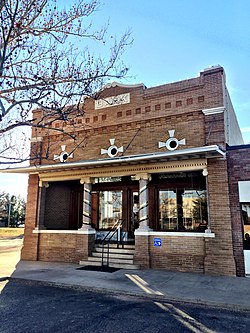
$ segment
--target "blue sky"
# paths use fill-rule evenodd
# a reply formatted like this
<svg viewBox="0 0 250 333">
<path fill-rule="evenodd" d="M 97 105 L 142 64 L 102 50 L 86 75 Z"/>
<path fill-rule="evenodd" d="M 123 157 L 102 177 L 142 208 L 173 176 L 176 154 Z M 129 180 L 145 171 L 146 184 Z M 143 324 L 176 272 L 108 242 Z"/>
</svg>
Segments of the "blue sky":
<svg viewBox="0 0 250 333">
<path fill-rule="evenodd" d="M 98 11 L 93 15 L 93 22 L 95 26 L 101 25 L 110 19 L 109 35 L 118 37 L 128 29 L 131 29 L 134 42 L 124 53 L 123 60 L 130 68 L 129 77 L 124 82 L 129 83 L 137 83 L 142 82 L 148 87 L 180 80 L 197 76 L 200 71 L 212 65 L 222 65 L 226 71 L 227 85 L 243 135 L 245 143 L 250 143 L 250 118 L 248 114 L 250 109 L 250 0 L 229 0 L 225 1 L 213 0 L 108 0 L 104 0 Z M 25 181 L 17 176 L 0 175 L 0 189 L 26 193 Z"/>
<path fill-rule="evenodd" d="M 131 78 L 126 81 L 134 83 L 143 82 L 147 87 L 194 77 L 202 70 L 212 65 L 222 65 L 226 70 L 227 84 L 239 123 L 244 135 L 245 143 L 250 143 L 250 118 L 248 114 L 250 108 L 250 2 L 246 0 L 231 1 L 203 0 L 152 0 L 147 1 L 139 0 L 108 0 L 95 15 L 100 23 L 106 17 L 110 17 L 110 31 L 118 36 L 127 28 L 131 28 L 134 39 L 133 46 L 126 51 L 123 58 L 125 63 L 129 65 Z"/>
</svg>

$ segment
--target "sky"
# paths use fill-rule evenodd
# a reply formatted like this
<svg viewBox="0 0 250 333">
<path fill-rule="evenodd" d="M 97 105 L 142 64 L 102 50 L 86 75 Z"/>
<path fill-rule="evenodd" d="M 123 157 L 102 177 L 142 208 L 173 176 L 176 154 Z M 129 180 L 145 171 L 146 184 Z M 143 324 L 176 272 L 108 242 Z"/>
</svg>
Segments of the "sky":
<svg viewBox="0 0 250 333">
<path fill-rule="evenodd" d="M 130 29 L 134 40 L 133 44 L 126 50 L 122 58 L 123 62 L 130 68 L 129 75 L 123 82 L 128 84 L 143 83 L 148 87 L 164 84 L 195 77 L 204 69 L 214 65 L 222 65 L 226 71 L 227 85 L 243 136 L 245 143 L 250 143 L 250 118 L 248 114 L 250 109 L 250 0 L 229 0 L 225 1 L 211 0 L 103 0 L 98 10 L 92 17 L 94 26 L 100 26 L 109 20 L 109 37 L 117 36 L 117 38 Z M 27 178 L 22 176 L 6 175 L 0 175 L 0 190 L 4 189 L 15 194 L 19 193 L 26 197 L 26 190 Z M 85 47 L 79 43 L 79 47 Z M 93 44 L 94 51 L 96 46 Z"/>
</svg>

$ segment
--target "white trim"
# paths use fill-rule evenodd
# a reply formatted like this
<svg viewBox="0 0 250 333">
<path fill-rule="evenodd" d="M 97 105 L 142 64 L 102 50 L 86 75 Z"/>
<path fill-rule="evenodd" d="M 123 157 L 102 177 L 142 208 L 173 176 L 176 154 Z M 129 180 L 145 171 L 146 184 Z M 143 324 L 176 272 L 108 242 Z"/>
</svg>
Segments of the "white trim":
<svg viewBox="0 0 250 333">
<path fill-rule="evenodd" d="M 221 113 L 224 113 L 225 111 L 225 107 L 223 106 L 219 107 L 206 109 L 203 109 L 202 111 L 205 116 L 210 115 Z"/>
<path fill-rule="evenodd" d="M 114 87 L 118 86 L 116 87 L 126 88 L 135 89 L 133 88 L 143 87 L 144 89 L 146 88 L 144 84 L 143 83 L 135 84 L 124 84 L 114 81 L 111 83 L 109 83 L 104 86 L 102 90 L 112 88 L 110 87 Z"/>
<path fill-rule="evenodd" d="M 141 231 L 137 229 L 136 231 L 135 229 L 135 236 L 161 236 L 186 237 L 194 237 L 211 238 L 215 238 L 215 234 L 213 233 L 207 233 L 189 232 L 170 232 L 152 231 Z"/>
<path fill-rule="evenodd" d="M 42 230 L 36 229 L 32 231 L 34 232 L 32 233 L 37 234 L 96 234 L 96 233 L 95 229 L 91 230 L 92 229 L 80 230 Z"/>
</svg>

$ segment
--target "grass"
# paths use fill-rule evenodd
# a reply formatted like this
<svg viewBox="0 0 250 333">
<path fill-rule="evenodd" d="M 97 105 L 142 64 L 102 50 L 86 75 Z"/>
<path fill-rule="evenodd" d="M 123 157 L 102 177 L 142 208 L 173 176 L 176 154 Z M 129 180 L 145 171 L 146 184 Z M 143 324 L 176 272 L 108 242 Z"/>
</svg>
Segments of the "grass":
<svg viewBox="0 0 250 333">
<path fill-rule="evenodd" d="M 24 234 L 24 228 L 14 228 L 0 227 L 0 237 L 16 237 L 20 236 Z"/>
</svg>

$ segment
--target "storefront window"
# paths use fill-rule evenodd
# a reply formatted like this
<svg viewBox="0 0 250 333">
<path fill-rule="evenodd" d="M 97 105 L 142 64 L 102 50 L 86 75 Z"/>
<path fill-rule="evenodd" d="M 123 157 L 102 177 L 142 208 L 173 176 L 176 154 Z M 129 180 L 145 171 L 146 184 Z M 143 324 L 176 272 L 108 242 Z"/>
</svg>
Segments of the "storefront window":
<svg viewBox="0 0 250 333">
<path fill-rule="evenodd" d="M 172 190 L 164 190 L 159 192 L 159 196 L 160 220 L 160 229 L 163 230 L 176 230 L 177 226 L 177 209 L 176 192 Z"/>
<path fill-rule="evenodd" d="M 159 224 L 160 230 L 181 231 L 197 231 L 204 232 L 207 227 L 207 205 L 206 192 L 205 190 L 183 189 L 176 189 L 172 190 L 159 190 Z"/>
<path fill-rule="evenodd" d="M 118 219 L 122 218 L 122 191 L 100 191 L 99 194 L 99 229 L 108 229 L 112 227 L 117 220 Z"/>
</svg>

